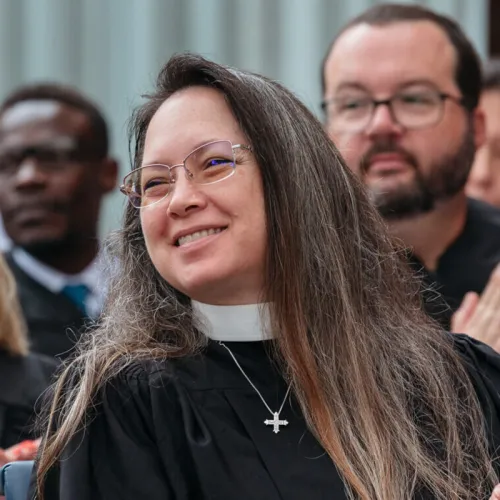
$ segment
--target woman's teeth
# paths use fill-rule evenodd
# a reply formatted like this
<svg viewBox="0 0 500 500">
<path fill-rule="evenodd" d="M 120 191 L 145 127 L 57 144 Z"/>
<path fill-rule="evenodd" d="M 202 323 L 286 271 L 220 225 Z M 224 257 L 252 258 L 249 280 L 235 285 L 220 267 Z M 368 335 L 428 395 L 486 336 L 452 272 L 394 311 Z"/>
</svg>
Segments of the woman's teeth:
<svg viewBox="0 0 500 500">
<path fill-rule="evenodd" d="M 179 238 L 177 242 L 179 247 L 180 246 L 210 235 L 219 233 L 223 231 L 223 228 L 219 228 L 215 229 L 211 229 L 199 231 L 193 233 Z"/>
</svg>

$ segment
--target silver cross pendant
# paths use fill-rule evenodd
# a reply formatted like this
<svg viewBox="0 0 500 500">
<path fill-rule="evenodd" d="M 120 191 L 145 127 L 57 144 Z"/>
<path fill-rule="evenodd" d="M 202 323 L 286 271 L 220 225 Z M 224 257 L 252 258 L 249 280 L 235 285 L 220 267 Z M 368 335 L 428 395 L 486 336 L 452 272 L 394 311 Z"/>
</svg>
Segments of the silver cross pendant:
<svg viewBox="0 0 500 500">
<path fill-rule="evenodd" d="M 264 420 L 265 425 L 272 425 L 273 427 L 273 432 L 277 434 L 280 430 L 280 426 L 284 426 L 288 425 L 288 421 L 286 420 L 280 420 L 279 417 L 279 412 L 275 412 L 273 413 L 274 417 L 272 420 L 268 419 Z"/>
</svg>

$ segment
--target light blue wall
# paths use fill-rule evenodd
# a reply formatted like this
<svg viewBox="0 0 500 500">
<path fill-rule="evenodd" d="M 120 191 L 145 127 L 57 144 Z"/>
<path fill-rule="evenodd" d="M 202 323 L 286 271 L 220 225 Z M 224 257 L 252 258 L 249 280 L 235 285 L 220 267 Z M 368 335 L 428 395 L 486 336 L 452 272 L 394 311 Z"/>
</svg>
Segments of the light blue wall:
<svg viewBox="0 0 500 500">
<path fill-rule="evenodd" d="M 280 80 L 294 91 L 316 112 L 320 100 L 319 67 L 326 48 L 338 29 L 350 18 L 369 6 L 379 2 L 366 0 L 0 0 L 0 98 L 19 84 L 40 80 L 56 80 L 78 86 L 102 106 L 111 124 L 113 151 L 122 163 L 122 171 L 128 170 L 126 122 L 133 106 L 138 103 L 140 94 L 151 88 L 157 71 L 172 53 L 186 50 L 195 51 L 220 62 L 259 72 Z M 487 0 L 427 0 L 414 3 L 430 6 L 459 20 L 476 45 L 481 55 L 485 55 L 487 44 Z M 106 201 L 101 230 L 105 233 L 119 223 L 123 199 L 117 192 Z"/>
</svg>

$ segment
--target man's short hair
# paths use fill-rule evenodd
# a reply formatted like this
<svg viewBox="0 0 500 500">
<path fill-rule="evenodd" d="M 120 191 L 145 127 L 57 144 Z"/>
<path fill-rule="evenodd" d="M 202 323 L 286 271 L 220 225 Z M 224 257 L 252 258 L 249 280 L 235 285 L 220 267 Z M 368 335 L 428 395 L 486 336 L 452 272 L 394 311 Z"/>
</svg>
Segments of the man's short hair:
<svg viewBox="0 0 500 500">
<path fill-rule="evenodd" d="M 81 111 L 88 117 L 90 125 L 93 144 L 96 154 L 99 158 L 103 158 L 107 156 L 109 147 L 109 138 L 107 125 L 103 114 L 94 103 L 74 88 L 64 85 L 58 83 L 44 82 L 19 87 L 6 97 L 0 107 L 0 116 L 8 109 L 21 102 L 35 100 L 44 100 L 55 101 Z"/>
<path fill-rule="evenodd" d="M 323 96 L 326 90 L 325 71 L 325 65 L 334 45 L 340 36 L 350 28 L 360 24 L 366 24 L 374 26 L 383 26 L 398 22 L 429 21 L 435 24 L 443 30 L 455 49 L 457 56 L 455 79 L 463 97 L 465 106 L 470 110 L 474 109 L 478 105 L 481 89 L 481 66 L 479 57 L 474 47 L 458 23 L 448 17 L 421 6 L 391 3 L 377 5 L 365 11 L 350 21 L 340 31 L 330 45 L 328 51 L 323 59 L 321 76 Z"/>
<path fill-rule="evenodd" d="M 483 67 L 483 90 L 500 90 L 500 58 L 494 58 L 486 61 Z"/>
</svg>

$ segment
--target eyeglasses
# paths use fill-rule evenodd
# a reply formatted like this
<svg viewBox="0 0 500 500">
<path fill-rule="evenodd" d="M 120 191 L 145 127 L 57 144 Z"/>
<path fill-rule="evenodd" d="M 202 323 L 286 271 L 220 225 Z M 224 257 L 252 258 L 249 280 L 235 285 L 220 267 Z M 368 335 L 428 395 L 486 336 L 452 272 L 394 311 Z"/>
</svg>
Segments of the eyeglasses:
<svg viewBox="0 0 500 500">
<path fill-rule="evenodd" d="M 197 184 L 204 185 L 216 183 L 229 178 L 234 174 L 238 162 L 236 158 L 236 150 L 240 149 L 251 151 L 251 147 L 240 144 L 233 145 L 230 141 L 220 140 L 205 144 L 195 149 L 186 157 L 182 163 L 171 166 L 163 164 L 151 164 L 140 167 L 129 173 L 124 179 L 120 191 L 127 196 L 132 206 L 139 209 L 153 205 L 161 201 L 171 193 L 177 180 L 176 168 L 183 167 L 185 178 Z"/>
<path fill-rule="evenodd" d="M 329 123 L 332 129 L 341 132 L 357 133 L 366 129 L 369 125 L 378 106 L 384 105 L 388 107 L 394 121 L 405 128 L 410 129 L 418 129 L 430 127 L 436 124 L 442 119 L 444 111 L 444 102 L 448 99 L 453 101 L 460 105 L 465 106 L 464 99 L 431 89 L 420 91 L 403 91 L 386 100 L 376 100 L 364 95 L 339 97 L 322 102 L 322 109 L 327 111 Z"/>
<path fill-rule="evenodd" d="M 32 146 L 16 150 L 4 152 L 0 153 L 0 178 L 8 179 L 15 176 L 23 162 L 31 158 L 40 170 L 47 173 L 55 172 L 65 170 L 70 162 L 85 161 L 85 155 L 74 146 L 39 145 L 41 146 Z"/>
</svg>

